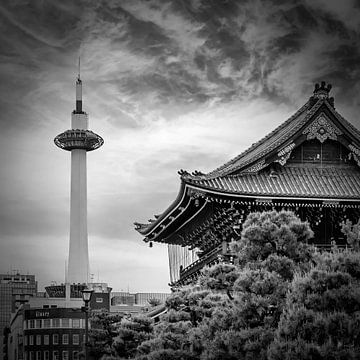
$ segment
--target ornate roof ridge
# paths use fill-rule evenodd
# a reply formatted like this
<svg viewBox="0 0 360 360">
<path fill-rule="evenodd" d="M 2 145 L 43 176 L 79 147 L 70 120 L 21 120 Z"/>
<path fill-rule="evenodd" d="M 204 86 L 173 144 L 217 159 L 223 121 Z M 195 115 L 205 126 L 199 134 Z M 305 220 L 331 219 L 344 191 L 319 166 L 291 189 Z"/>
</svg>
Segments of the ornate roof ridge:
<svg viewBox="0 0 360 360">
<path fill-rule="evenodd" d="M 222 179 L 233 178 L 253 176 L 257 176 L 260 174 L 253 172 L 240 172 L 242 173 L 230 174 L 222 174 L 216 177 L 211 178 L 205 177 L 198 178 L 194 177 L 188 179 L 192 181 L 207 180 Z M 321 169 L 325 172 L 335 169 L 334 171 L 342 171 L 346 172 L 349 170 L 358 169 L 358 166 L 339 164 L 341 165 L 327 164 L 323 164 Z M 286 169 L 284 168 L 295 168 L 301 171 L 306 171 L 314 168 L 318 168 L 318 164 L 307 164 L 300 167 L 296 163 L 292 164 L 287 163 L 280 168 Z"/>
<path fill-rule="evenodd" d="M 331 106 L 328 106 L 329 109 L 338 120 L 346 126 L 344 127 L 348 126 L 351 130 L 352 132 L 353 130 L 360 139 L 360 133 L 359 129 L 358 129 L 350 122 L 346 119 L 338 112 Z"/>
<path fill-rule="evenodd" d="M 224 175 L 216 178 L 200 179 L 188 179 L 189 184 L 205 192 L 230 194 L 256 197 L 257 196 L 271 196 L 280 197 L 293 196 L 301 198 L 312 198 L 316 197 L 331 198 L 341 198 L 348 199 L 359 198 L 359 190 L 360 186 L 359 173 L 360 169 L 356 166 L 348 167 L 331 167 L 321 168 L 317 167 L 297 168 L 291 168 L 284 166 L 276 177 L 266 174 L 245 173 L 234 175 Z M 303 178 L 302 186 L 298 186 L 299 178 Z M 339 182 L 339 178 L 342 178 L 342 182 Z M 290 182 L 289 178 L 293 179 Z"/>
<path fill-rule="evenodd" d="M 308 110 L 311 105 L 309 100 L 298 110 L 295 113 L 260 140 L 252 144 L 252 145 L 237 156 L 221 166 L 210 172 L 206 174 L 206 177 L 214 177 L 220 175 L 219 172 L 227 168 L 232 164 L 233 164 L 252 151 L 258 147 L 291 122 L 305 111 Z M 318 104 L 324 101 L 320 100 L 310 108 L 314 107 Z"/>
<path fill-rule="evenodd" d="M 226 175 L 230 172 L 238 171 L 246 168 L 252 163 L 256 163 L 264 155 L 264 151 L 256 152 L 260 147 L 273 137 L 280 133 L 281 136 L 281 131 L 286 128 L 303 114 L 307 111 L 306 116 L 299 120 L 295 125 L 303 126 L 315 112 L 320 108 L 322 104 L 326 104 L 328 108 L 344 127 L 353 132 L 360 138 L 360 131 L 352 124 L 340 115 L 334 108 L 334 98 L 328 96 L 332 86 L 324 81 L 319 84 L 315 84 L 315 88 L 313 94 L 305 104 L 301 107 L 290 117 L 261 139 L 253 144 L 238 155 L 215 169 L 206 174 L 203 173 L 197 170 L 191 173 L 182 169 L 178 172 L 181 178 L 186 181 L 188 179 L 211 179 L 220 176 Z M 286 141 L 286 136 L 289 136 L 289 132 L 284 131 L 284 133 L 277 141 L 270 143 L 267 152 L 272 151 L 282 143 Z M 298 126 L 293 126 L 295 127 L 289 131 L 294 133 L 298 130 Z M 241 159 L 248 157 L 254 151 L 254 158 Z"/>
<path fill-rule="evenodd" d="M 149 224 L 148 224 L 137 222 L 132 223 L 135 225 L 135 229 L 138 231 L 142 231 L 140 230 L 149 226 Z"/>
</svg>

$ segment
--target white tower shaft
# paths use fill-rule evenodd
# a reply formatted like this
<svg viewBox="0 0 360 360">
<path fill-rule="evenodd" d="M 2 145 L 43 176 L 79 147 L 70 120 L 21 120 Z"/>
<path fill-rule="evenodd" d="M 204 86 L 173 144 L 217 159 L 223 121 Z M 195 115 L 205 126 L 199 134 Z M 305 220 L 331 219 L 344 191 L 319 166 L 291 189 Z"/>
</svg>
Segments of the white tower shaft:
<svg viewBox="0 0 360 360">
<path fill-rule="evenodd" d="M 88 242 L 87 219 L 87 180 L 86 157 L 86 150 L 80 149 L 73 149 L 71 152 L 71 193 L 70 216 L 70 237 L 69 252 L 68 275 L 68 281 L 71 283 L 88 283 L 89 279 L 89 265 Z"/>
</svg>

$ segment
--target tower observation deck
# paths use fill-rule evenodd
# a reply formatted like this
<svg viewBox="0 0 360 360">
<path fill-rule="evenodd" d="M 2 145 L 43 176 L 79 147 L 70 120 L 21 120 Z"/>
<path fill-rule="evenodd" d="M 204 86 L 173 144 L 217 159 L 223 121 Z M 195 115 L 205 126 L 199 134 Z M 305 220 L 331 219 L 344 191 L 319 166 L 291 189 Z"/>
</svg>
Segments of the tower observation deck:
<svg viewBox="0 0 360 360">
<path fill-rule="evenodd" d="M 70 233 L 69 250 L 68 273 L 67 280 L 70 284 L 75 283 L 85 284 L 89 282 L 89 266 L 88 243 L 87 220 L 87 183 L 86 156 L 87 152 L 97 149 L 103 145 L 104 141 L 101 137 L 88 129 L 88 114 L 82 110 L 82 83 L 79 73 L 76 83 L 76 109 L 72 112 L 71 119 L 71 129 L 67 130 L 55 137 L 54 142 L 60 148 L 71 152 L 71 185 L 70 208 Z"/>
</svg>

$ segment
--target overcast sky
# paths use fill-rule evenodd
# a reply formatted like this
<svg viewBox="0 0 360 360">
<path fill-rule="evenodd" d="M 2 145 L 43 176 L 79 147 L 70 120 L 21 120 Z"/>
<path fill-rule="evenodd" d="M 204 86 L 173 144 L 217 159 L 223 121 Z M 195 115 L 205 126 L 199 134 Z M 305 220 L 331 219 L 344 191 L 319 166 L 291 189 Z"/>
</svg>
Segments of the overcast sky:
<svg viewBox="0 0 360 360">
<path fill-rule="evenodd" d="M 166 247 L 159 244 L 150 249 L 134 229 L 133 221 L 144 222 L 165 210 L 175 198 L 180 187 L 178 169 L 210 171 L 226 162 L 272 130 L 304 104 L 312 93 L 315 82 L 323 80 L 332 83 L 336 109 L 359 129 L 360 97 L 360 2 L 345 0 L 272 1 L 180 0 L 101 0 L 3 0 L 0 5 L 0 122 L 0 273 L 15 270 L 36 275 L 41 288 L 52 281 L 63 282 L 68 249 L 70 173 L 70 153 L 57 149 L 52 138 L 70 127 L 70 115 L 75 106 L 75 82 L 78 58 L 81 54 L 84 108 L 90 115 L 90 128 L 106 140 L 102 148 L 88 154 L 88 218 L 90 262 L 94 280 L 107 282 L 116 290 L 129 288 L 131 292 L 152 291 L 168 291 L 169 273 Z"/>
</svg>

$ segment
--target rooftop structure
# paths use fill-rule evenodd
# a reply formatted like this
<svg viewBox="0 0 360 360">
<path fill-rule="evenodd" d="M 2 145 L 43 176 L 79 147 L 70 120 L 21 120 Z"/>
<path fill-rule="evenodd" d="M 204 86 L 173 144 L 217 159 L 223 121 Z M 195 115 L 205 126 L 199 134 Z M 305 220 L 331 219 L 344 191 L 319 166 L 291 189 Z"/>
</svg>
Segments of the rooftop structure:
<svg viewBox="0 0 360 360">
<path fill-rule="evenodd" d="M 230 255 L 227 244 L 240 236 L 242 223 L 250 212 L 282 209 L 294 211 L 302 220 L 307 220 L 315 233 L 314 242 L 319 246 L 327 246 L 334 242 L 341 246 L 346 244 L 341 229 L 341 222 L 346 219 L 358 221 L 360 214 L 360 131 L 347 121 L 334 108 L 334 98 L 328 96 L 332 86 L 323 82 L 315 85 L 314 93 L 305 104 L 291 117 L 269 134 L 233 159 L 209 173 L 180 171 L 180 190 L 174 202 L 160 215 L 146 223 L 135 223 L 136 230 L 143 236 L 145 242 L 168 243 L 171 286 L 180 286 L 193 281 L 198 275 L 203 266 L 218 262 Z"/>
</svg>

